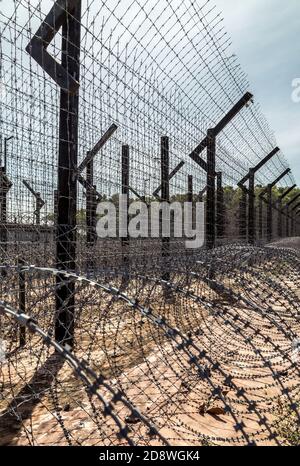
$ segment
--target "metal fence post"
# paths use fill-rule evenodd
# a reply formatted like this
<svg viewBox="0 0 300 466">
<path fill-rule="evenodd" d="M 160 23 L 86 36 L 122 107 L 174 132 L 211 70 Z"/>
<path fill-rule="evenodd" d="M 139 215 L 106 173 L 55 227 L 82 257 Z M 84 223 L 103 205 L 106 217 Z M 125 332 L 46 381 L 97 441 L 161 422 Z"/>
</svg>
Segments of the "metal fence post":
<svg viewBox="0 0 300 466">
<path fill-rule="evenodd" d="M 86 169 L 86 180 L 88 186 L 86 190 L 86 227 L 87 231 L 86 232 L 87 246 L 91 246 L 94 241 L 94 234 L 93 230 L 94 226 L 94 221 L 93 217 L 94 209 L 93 202 L 94 204 L 93 183 L 94 176 L 93 169 L 93 160 L 88 162 Z"/>
<path fill-rule="evenodd" d="M 76 212 L 77 190 L 77 180 L 75 175 L 77 167 L 78 147 L 78 118 L 79 96 L 78 89 L 72 92 L 62 88 L 60 102 L 58 181 L 58 219 L 56 243 L 56 255 L 57 267 L 61 270 L 69 270 L 74 271 L 76 266 Z M 56 305 L 55 337 L 57 341 L 73 346 L 75 301 L 75 283 L 71 280 L 66 281 L 65 276 L 62 274 L 57 276 Z M 62 66 L 73 79 L 79 82 L 80 70 L 80 38 L 81 0 L 79 0 L 72 11 L 67 10 L 67 16 L 62 27 Z"/>
<path fill-rule="evenodd" d="M 269 243 L 272 239 L 273 233 L 273 215 L 272 196 L 272 185 L 268 185 L 267 192 L 267 240 Z"/>
<path fill-rule="evenodd" d="M 1 170 L 0 175 L 0 235 L 1 247 L 6 253 L 7 247 L 7 190 L 5 184 L 5 171 L 4 167 L 1 167 L 0 170 Z"/>
<path fill-rule="evenodd" d="M 1 247 L 4 252 L 5 257 L 2 259 L 6 260 L 7 249 L 8 243 L 7 218 L 7 195 L 12 186 L 12 184 L 7 176 L 7 145 L 8 141 L 12 139 L 12 136 L 4 139 L 4 166 L 0 168 L 0 239 Z M 3 270 L 2 275 L 5 275 L 5 272 Z"/>
<path fill-rule="evenodd" d="M 125 273 L 128 274 L 129 270 L 129 250 L 130 244 L 129 240 L 128 227 L 129 218 L 128 214 L 129 200 L 129 172 L 130 168 L 129 151 L 129 145 L 123 145 L 122 148 L 122 195 L 125 195 L 127 200 L 126 213 L 125 212 L 126 218 L 126 222 L 127 226 L 126 237 L 122 237 L 121 240 L 123 263 L 125 269 Z"/>
<path fill-rule="evenodd" d="M 217 211 L 216 216 L 217 238 L 222 238 L 224 234 L 224 194 L 222 182 L 222 173 L 218 171 L 217 176 L 217 200 L 216 207 Z"/>
<path fill-rule="evenodd" d="M 169 173 L 169 137 L 165 136 L 161 138 L 161 201 L 164 202 L 169 203 L 170 199 Z M 170 278 L 169 267 L 170 245 L 170 237 L 162 237 L 162 260 L 163 262 L 162 267 L 163 271 L 162 275 L 162 279 L 168 282 Z M 162 211 L 161 214 L 161 220 L 160 224 L 161 228 L 161 235 L 162 233 Z"/>
<path fill-rule="evenodd" d="M 282 238 L 283 234 L 283 218 L 282 205 L 282 201 L 280 198 L 277 203 L 278 209 L 277 227 L 277 233 L 279 238 Z"/>
<path fill-rule="evenodd" d="M 206 210 L 206 244 L 208 249 L 213 249 L 215 246 L 215 174 L 216 144 L 216 140 L 215 133 L 214 129 L 208 129 L 207 134 L 207 187 Z"/>
<path fill-rule="evenodd" d="M 26 312 L 26 290 L 25 277 L 25 273 L 22 269 L 22 266 L 24 266 L 24 262 L 22 259 L 18 259 L 18 265 L 20 269 L 19 272 L 19 312 L 25 314 Z M 21 325 L 20 330 L 19 339 L 19 343 L 20 347 L 24 346 L 26 343 L 26 332 L 25 325 L 23 328 Z"/>
<path fill-rule="evenodd" d="M 289 211 L 289 207 L 287 204 L 285 208 L 286 214 L 286 237 L 289 237 L 290 233 L 290 222 Z"/>
<path fill-rule="evenodd" d="M 261 241 L 263 237 L 263 200 L 261 194 L 259 197 L 259 237 Z"/>
<path fill-rule="evenodd" d="M 54 195 L 53 199 L 54 205 L 53 214 L 54 218 L 53 221 L 55 227 L 57 225 L 58 211 L 58 190 L 54 190 Z"/>
<path fill-rule="evenodd" d="M 188 175 L 188 185 L 187 198 L 187 202 L 193 203 L 193 177 L 192 175 Z"/>
<path fill-rule="evenodd" d="M 241 195 L 239 205 L 239 239 L 242 240 L 246 240 L 247 234 L 247 194 L 246 190 L 242 188 L 241 191 Z"/>
<path fill-rule="evenodd" d="M 288 188 L 279 198 L 277 202 L 278 210 L 279 210 L 278 215 L 278 235 L 279 237 L 283 237 L 283 217 L 285 216 L 285 212 L 283 208 L 283 199 L 289 194 L 293 191 L 296 186 L 296 184 L 294 184 L 294 185 Z"/>
<path fill-rule="evenodd" d="M 249 181 L 248 202 L 248 242 L 253 245 L 254 245 L 256 240 L 255 229 L 255 173 L 252 167 L 249 171 Z"/>
</svg>

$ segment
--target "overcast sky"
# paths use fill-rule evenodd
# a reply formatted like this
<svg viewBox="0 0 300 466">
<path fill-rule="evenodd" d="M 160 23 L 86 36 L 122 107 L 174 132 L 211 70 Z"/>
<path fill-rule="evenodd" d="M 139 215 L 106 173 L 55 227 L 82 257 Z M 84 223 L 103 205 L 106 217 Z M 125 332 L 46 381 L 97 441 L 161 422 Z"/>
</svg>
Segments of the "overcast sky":
<svg viewBox="0 0 300 466">
<path fill-rule="evenodd" d="M 278 143 L 289 162 L 297 182 L 300 186 L 300 103 L 294 103 L 291 97 L 293 89 L 292 82 L 295 78 L 300 78 L 300 0 L 212 0 L 223 13 L 225 27 L 232 38 L 232 46 L 248 76 L 254 95 L 261 104 L 262 109 L 276 135 Z"/>
</svg>

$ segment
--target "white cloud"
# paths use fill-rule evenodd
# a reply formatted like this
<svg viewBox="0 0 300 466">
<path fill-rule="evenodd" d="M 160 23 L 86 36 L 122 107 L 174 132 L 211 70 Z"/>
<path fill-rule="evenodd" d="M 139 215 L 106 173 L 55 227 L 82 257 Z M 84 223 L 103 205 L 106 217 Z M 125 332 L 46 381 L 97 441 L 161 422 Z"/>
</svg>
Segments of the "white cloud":
<svg viewBox="0 0 300 466">
<path fill-rule="evenodd" d="M 223 11 L 224 24 L 232 38 L 233 48 L 248 75 L 251 88 L 256 98 L 261 104 L 262 109 L 266 115 L 271 126 L 275 131 L 278 142 L 290 163 L 296 179 L 300 185 L 300 159 L 298 155 L 300 148 L 300 104 L 295 104 L 291 98 L 293 79 L 300 77 L 300 68 L 299 64 L 300 46 L 299 36 L 300 24 L 300 0 L 290 0 L 285 3 L 280 0 L 245 0 L 241 3 L 234 0 L 214 0 L 218 8 Z"/>
</svg>

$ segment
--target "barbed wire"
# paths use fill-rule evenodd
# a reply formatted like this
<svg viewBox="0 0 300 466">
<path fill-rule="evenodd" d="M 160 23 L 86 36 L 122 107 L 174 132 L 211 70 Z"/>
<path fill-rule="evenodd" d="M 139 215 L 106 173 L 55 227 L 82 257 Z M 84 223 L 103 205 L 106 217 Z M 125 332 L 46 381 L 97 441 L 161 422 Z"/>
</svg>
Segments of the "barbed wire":
<svg viewBox="0 0 300 466">
<path fill-rule="evenodd" d="M 93 0 L 14 0 L 0 11 L 1 101 L 0 128 L 1 139 L 0 208 L 0 337 L 6 350 L 0 352 L 0 444 L 112 445 L 285 444 L 298 441 L 299 425 L 299 310 L 299 255 L 297 239 L 285 239 L 298 234 L 295 181 L 284 156 L 250 88 L 249 82 L 234 53 L 220 14 L 210 0 L 97 1 Z M 148 220 L 153 201 L 204 203 L 206 242 L 199 249 L 188 250 L 185 240 L 171 233 L 167 243 L 160 230 L 154 238 L 97 238 L 97 203 L 107 200 L 116 206 L 119 193 L 126 194 L 130 204 L 137 200 L 144 203 Z"/>
</svg>

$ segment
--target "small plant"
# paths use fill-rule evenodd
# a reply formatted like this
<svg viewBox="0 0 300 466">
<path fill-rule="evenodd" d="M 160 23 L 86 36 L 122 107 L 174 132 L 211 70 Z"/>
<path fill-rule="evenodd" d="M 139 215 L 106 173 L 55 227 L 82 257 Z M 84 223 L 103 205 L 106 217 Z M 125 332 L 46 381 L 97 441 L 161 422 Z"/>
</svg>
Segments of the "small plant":
<svg viewBox="0 0 300 466">
<path fill-rule="evenodd" d="M 277 427 L 277 433 L 280 438 L 289 446 L 300 446 L 300 415 L 299 411 L 300 403 L 298 402 L 292 407 L 286 403 L 287 404 L 282 403 L 282 400 L 278 400 L 278 407 L 276 411 L 278 418 L 275 423 Z"/>
</svg>

